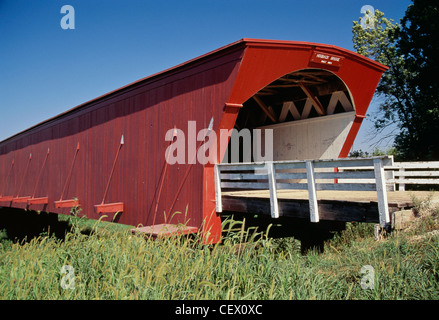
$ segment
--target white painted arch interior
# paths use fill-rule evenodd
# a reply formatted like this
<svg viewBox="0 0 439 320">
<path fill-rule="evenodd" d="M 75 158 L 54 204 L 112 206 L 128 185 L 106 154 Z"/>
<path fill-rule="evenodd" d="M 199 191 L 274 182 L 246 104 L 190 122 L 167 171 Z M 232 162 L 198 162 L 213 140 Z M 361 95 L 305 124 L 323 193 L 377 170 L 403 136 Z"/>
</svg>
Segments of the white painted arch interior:
<svg viewBox="0 0 439 320">
<path fill-rule="evenodd" d="M 303 69 L 285 75 L 258 91 L 254 96 L 245 102 L 238 115 L 235 127 L 238 131 L 244 128 L 253 129 L 273 129 L 273 161 L 287 160 L 326 159 L 338 157 L 354 120 L 355 116 L 355 104 L 345 83 L 334 73 L 321 69 Z M 264 147 L 262 144 L 262 153 L 252 151 L 252 161 L 261 160 L 253 157 L 253 154 L 264 154 Z"/>
</svg>

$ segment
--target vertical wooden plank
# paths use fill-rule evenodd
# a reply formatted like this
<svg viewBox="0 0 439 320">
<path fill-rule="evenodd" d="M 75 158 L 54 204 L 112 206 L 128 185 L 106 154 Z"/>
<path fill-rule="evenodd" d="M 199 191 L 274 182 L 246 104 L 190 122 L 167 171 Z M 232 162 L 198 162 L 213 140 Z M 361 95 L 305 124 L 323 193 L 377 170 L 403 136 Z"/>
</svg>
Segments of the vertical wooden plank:
<svg viewBox="0 0 439 320">
<path fill-rule="evenodd" d="M 222 232 L 222 228 L 221 217 L 219 213 L 215 212 L 215 205 L 212 200 L 215 192 L 214 187 L 214 166 L 208 165 L 204 167 L 203 173 L 204 177 L 203 186 L 203 202 L 202 206 L 203 210 L 202 233 L 202 240 L 203 244 L 212 244 L 221 241 Z M 193 226 L 192 217 L 189 223 L 190 226 Z M 199 166 L 194 168 L 200 168 Z"/>
<path fill-rule="evenodd" d="M 277 195 L 277 189 L 276 185 L 275 172 L 273 162 L 267 162 L 266 165 L 269 185 L 270 197 L 270 204 L 271 214 L 272 218 L 279 218 L 279 213 Z"/>
<path fill-rule="evenodd" d="M 222 199 L 221 184 L 220 169 L 218 165 L 219 164 L 215 164 L 214 169 L 215 192 L 216 204 L 216 212 L 222 212 Z"/>
<path fill-rule="evenodd" d="M 310 214 L 310 218 L 311 222 L 319 222 L 319 216 L 317 200 L 316 189 L 315 185 L 314 168 L 312 161 L 306 161 L 306 168 L 308 187 L 309 200 Z"/>
<path fill-rule="evenodd" d="M 400 180 L 404 180 L 405 178 L 405 176 L 403 175 L 405 171 L 405 168 L 401 167 L 399 170 L 400 174 L 398 179 Z M 405 191 L 405 183 L 400 183 L 398 189 L 400 191 Z"/>
<path fill-rule="evenodd" d="M 376 186 L 378 202 L 379 215 L 380 225 L 382 227 L 386 227 L 390 222 L 390 218 L 387 197 L 386 184 L 384 172 L 384 168 L 382 159 L 374 159 L 374 169 L 376 181 Z"/>
</svg>

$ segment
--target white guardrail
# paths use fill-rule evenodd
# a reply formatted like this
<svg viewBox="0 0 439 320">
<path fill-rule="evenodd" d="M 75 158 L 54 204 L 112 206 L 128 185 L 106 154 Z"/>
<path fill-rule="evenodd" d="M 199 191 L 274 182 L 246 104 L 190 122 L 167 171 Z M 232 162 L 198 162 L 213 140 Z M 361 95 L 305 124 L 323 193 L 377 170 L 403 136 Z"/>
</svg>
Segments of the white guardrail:
<svg viewBox="0 0 439 320">
<path fill-rule="evenodd" d="M 387 189 L 392 191 L 396 190 L 396 185 L 398 191 L 405 191 L 405 185 L 439 185 L 439 162 L 394 162 L 392 166 L 385 166 L 385 174 Z M 341 183 L 371 183 L 373 180 L 363 179 L 343 179 L 338 181 Z M 349 167 L 345 168 L 339 168 L 339 171 L 347 172 L 348 171 L 360 171 L 368 168 L 360 167 Z"/>
<path fill-rule="evenodd" d="M 366 191 L 377 191 L 380 226 L 385 227 L 390 224 L 390 218 L 387 197 L 386 176 L 385 167 L 394 167 L 393 156 L 383 156 L 381 157 L 332 159 L 328 160 L 282 161 L 247 163 L 221 164 L 215 165 L 215 178 L 216 212 L 222 212 L 222 193 L 223 189 L 232 190 L 270 190 L 270 205 L 271 215 L 274 219 L 279 217 L 277 190 L 285 189 L 296 190 L 308 190 L 310 214 L 310 221 L 319 222 L 319 217 L 316 190 Z"/>
<path fill-rule="evenodd" d="M 389 180 L 389 184 L 390 183 L 398 184 L 399 188 L 397 189 L 400 191 L 405 191 L 405 184 L 420 185 L 435 185 L 439 184 L 439 162 L 395 162 L 393 167 L 397 169 L 394 173 L 395 177 Z M 388 168 L 391 170 L 394 168 Z"/>
</svg>

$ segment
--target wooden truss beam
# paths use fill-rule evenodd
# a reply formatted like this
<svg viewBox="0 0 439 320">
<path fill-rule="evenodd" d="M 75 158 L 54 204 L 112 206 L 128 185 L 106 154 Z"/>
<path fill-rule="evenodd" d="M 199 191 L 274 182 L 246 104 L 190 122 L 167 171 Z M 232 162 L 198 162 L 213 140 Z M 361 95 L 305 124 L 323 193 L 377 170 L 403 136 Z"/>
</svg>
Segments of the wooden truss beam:
<svg viewBox="0 0 439 320">
<path fill-rule="evenodd" d="M 318 99 L 304 84 L 300 83 L 298 84 L 307 96 L 312 102 L 318 114 L 321 116 L 325 115 L 326 113 L 322 105 Z"/>
<path fill-rule="evenodd" d="M 291 113 L 295 121 L 296 120 L 300 120 L 301 118 L 301 116 L 298 110 L 293 101 L 285 101 L 283 104 L 282 110 L 280 115 L 279 118 L 279 122 L 284 122 L 289 112 Z"/>
<path fill-rule="evenodd" d="M 329 114 L 333 114 L 335 110 L 337 104 L 340 100 L 340 102 L 345 112 L 355 111 L 351 103 L 344 92 L 342 91 L 335 91 L 337 92 L 333 92 L 330 100 L 328 105 L 327 112 Z"/>
<path fill-rule="evenodd" d="M 265 104 L 258 96 L 254 95 L 253 98 L 255 101 L 264 112 L 271 120 L 272 122 L 276 123 L 278 122 L 275 115 L 273 111 L 270 110 Z"/>
</svg>

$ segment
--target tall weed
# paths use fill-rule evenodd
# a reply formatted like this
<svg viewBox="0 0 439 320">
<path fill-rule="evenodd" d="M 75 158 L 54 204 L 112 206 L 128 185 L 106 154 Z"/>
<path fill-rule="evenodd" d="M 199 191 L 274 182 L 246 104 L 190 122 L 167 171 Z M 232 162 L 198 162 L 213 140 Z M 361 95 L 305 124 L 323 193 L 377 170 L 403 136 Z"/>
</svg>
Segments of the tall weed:
<svg viewBox="0 0 439 320">
<path fill-rule="evenodd" d="M 245 226 L 245 221 L 226 220 L 223 224 L 224 236 L 222 243 L 204 246 L 199 236 L 186 237 L 174 236 L 155 240 L 147 239 L 140 235 L 132 235 L 127 228 L 117 230 L 116 225 L 73 217 L 71 230 L 62 240 L 47 233 L 26 242 L 9 242 L 4 239 L 0 242 L 0 299 L 253 299 L 438 299 L 439 237 L 432 237 L 415 243 L 402 233 L 378 242 L 373 240 L 373 226 L 365 224 L 348 224 L 345 231 L 326 242 L 324 254 L 312 251 L 302 256 L 297 240 L 293 238 L 273 239 L 269 237 L 269 230 L 259 231 Z M 361 288 L 361 268 L 365 265 L 373 266 L 374 273 L 374 287 L 367 289 Z M 61 273 L 62 267 L 67 265 L 74 268 L 74 288 L 62 288 L 61 283 L 66 274 Z"/>
</svg>

